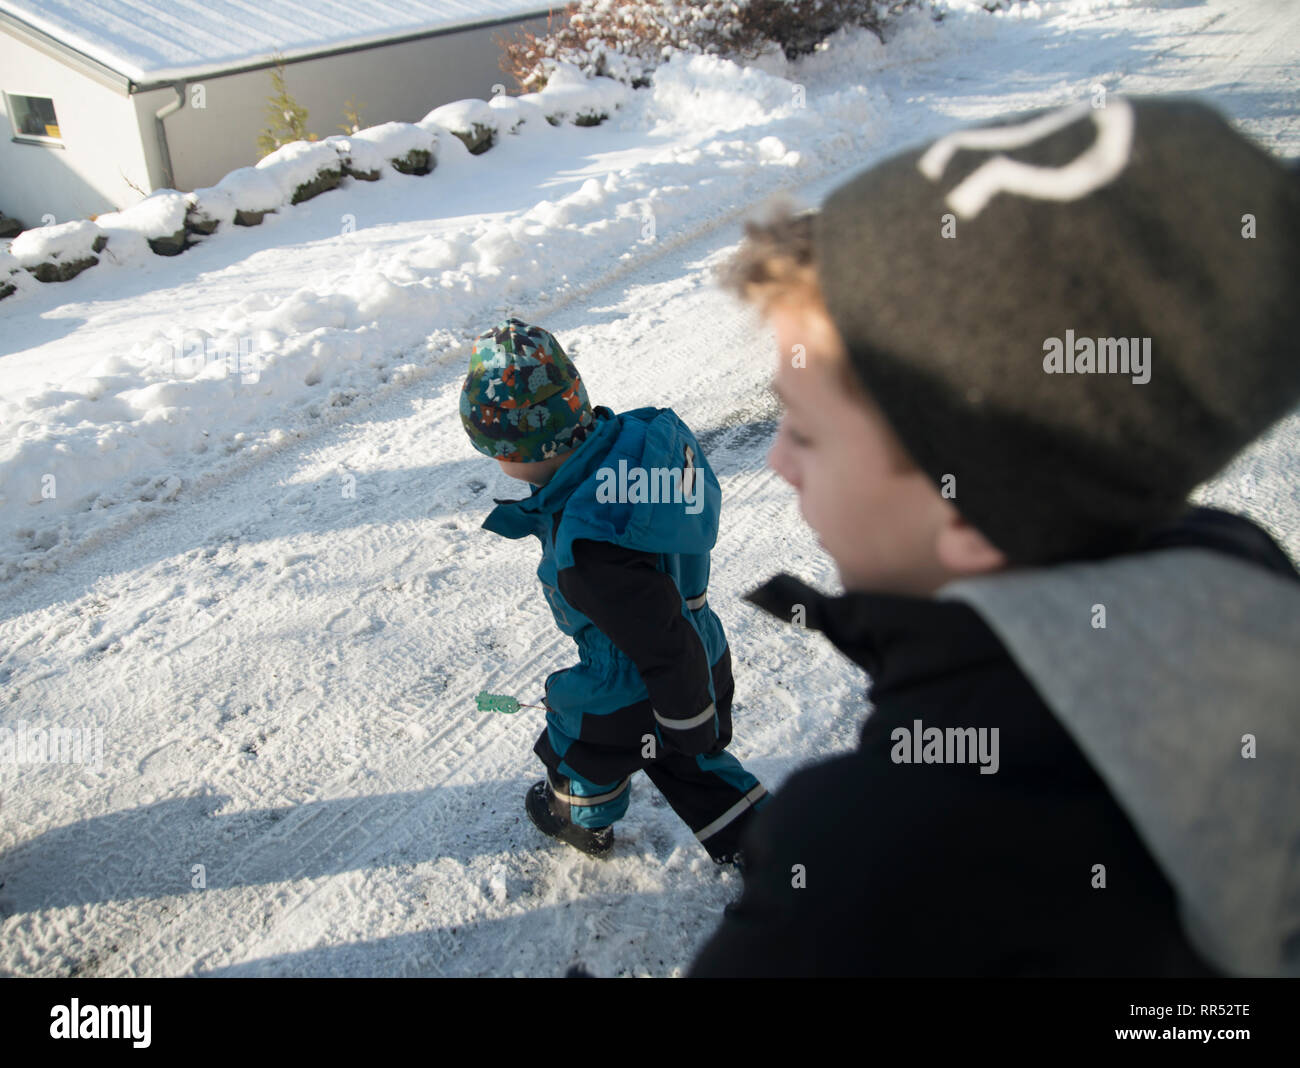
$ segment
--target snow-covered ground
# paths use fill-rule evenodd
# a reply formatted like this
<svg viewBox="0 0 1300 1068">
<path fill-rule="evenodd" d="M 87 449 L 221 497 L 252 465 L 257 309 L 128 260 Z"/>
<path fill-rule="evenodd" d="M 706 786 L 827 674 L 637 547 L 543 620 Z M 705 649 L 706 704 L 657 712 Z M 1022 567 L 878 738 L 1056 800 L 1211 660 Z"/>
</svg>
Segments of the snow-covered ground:
<svg viewBox="0 0 1300 1068">
<path fill-rule="evenodd" d="M 543 677 L 572 658 L 535 583 L 536 548 L 479 530 L 492 499 L 526 493 L 468 445 L 456 412 L 470 338 L 506 313 L 548 326 L 575 360 L 595 404 L 672 406 L 698 432 L 723 485 L 724 509 L 710 595 L 731 639 L 737 684 L 735 753 L 774 789 L 795 766 L 853 745 L 862 715 L 863 676 L 822 639 L 768 622 L 738 595 L 782 569 L 833 590 L 834 570 L 800 520 L 793 492 L 763 466 L 776 415 L 767 394 L 772 337 L 712 285 L 709 271 L 737 245 L 741 216 L 778 189 L 811 204 L 861 166 L 965 122 L 1108 92 L 1198 92 L 1279 156 L 1300 156 L 1300 4 L 1226 0 L 1194 5 L 1065 0 L 1000 16 L 957 10 L 939 26 L 913 20 L 883 49 L 867 34 L 845 35 L 795 67 L 771 58 L 748 70 L 713 59 L 675 60 L 601 127 L 525 129 L 479 157 L 446 145 L 433 175 L 353 183 L 172 257 L 110 257 L 70 282 L 29 288 L 0 303 L 0 726 L 88 728 L 94 760 L 85 764 L 0 764 L 0 969 L 19 974 L 557 974 L 578 958 L 599 974 L 677 974 L 740 885 L 714 866 L 642 777 L 613 860 L 601 864 L 542 841 L 521 812 L 541 712 L 477 713 L 473 696 L 483 688 L 537 701 Z M 1253 515 L 1300 556 L 1299 412 L 1203 490 L 1203 497 Z M 226 347 L 251 338 L 257 363 L 192 375 L 171 356 L 195 337 Z"/>
</svg>

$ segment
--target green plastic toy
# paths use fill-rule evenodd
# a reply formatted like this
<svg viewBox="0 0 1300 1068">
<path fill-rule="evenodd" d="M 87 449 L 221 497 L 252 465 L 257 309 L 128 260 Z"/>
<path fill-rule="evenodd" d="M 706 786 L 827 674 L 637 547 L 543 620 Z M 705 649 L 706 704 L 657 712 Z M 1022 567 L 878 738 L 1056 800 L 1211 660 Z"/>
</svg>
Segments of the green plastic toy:
<svg viewBox="0 0 1300 1068">
<path fill-rule="evenodd" d="M 523 707 L 517 699 L 508 695 L 494 694 L 481 690 L 476 699 L 478 710 L 483 711 L 496 711 L 509 714 L 513 714 Z"/>
</svg>

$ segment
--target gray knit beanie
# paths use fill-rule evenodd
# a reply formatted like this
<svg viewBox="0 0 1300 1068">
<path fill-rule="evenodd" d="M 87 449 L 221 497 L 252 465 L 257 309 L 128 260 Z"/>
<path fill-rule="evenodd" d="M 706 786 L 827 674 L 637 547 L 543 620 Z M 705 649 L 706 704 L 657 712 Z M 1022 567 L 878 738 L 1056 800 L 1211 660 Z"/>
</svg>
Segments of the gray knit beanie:
<svg viewBox="0 0 1300 1068">
<path fill-rule="evenodd" d="M 1300 400 L 1300 180 L 1210 109 L 1194 101 L 1111 97 L 1105 104 L 1039 112 L 952 134 L 926 148 L 898 155 L 838 187 L 814 219 L 815 260 L 826 303 L 858 374 L 921 469 L 952 491 L 953 505 L 1015 562 L 1027 564 L 1121 552 L 1184 509 L 1188 493 Z"/>
</svg>

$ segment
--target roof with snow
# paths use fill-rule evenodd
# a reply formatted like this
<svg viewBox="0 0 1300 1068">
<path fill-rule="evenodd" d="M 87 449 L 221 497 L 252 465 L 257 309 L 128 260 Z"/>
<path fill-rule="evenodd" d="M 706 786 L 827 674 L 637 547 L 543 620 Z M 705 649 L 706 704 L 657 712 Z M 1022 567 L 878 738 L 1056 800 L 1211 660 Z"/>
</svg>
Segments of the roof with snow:
<svg viewBox="0 0 1300 1068">
<path fill-rule="evenodd" d="M 274 52 L 291 59 L 438 31 L 546 14 L 548 6 L 535 0 L 386 0 L 381 4 L 354 3 L 347 0 L 115 0 L 0 0 L 1 22 L 19 22 L 132 79 L 151 82 L 208 75 L 218 70 L 270 60 Z"/>
</svg>

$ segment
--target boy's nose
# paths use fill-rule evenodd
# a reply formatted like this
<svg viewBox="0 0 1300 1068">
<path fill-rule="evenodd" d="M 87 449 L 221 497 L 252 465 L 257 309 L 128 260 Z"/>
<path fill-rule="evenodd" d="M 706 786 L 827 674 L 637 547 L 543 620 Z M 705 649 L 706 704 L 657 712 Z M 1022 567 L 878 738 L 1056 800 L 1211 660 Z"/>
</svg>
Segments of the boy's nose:
<svg viewBox="0 0 1300 1068">
<path fill-rule="evenodd" d="M 782 440 L 779 435 L 769 451 L 766 460 L 767 465 L 785 481 L 797 489 L 797 483 L 790 468 L 782 444 Z"/>
</svg>

